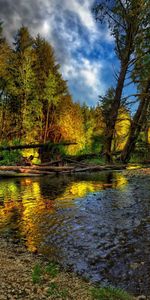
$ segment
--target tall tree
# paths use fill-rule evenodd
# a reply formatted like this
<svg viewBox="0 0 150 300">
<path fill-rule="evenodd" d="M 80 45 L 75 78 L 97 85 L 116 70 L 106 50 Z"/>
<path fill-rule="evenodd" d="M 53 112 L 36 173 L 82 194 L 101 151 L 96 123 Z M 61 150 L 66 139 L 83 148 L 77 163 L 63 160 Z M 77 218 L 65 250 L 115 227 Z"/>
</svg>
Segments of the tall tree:
<svg viewBox="0 0 150 300">
<path fill-rule="evenodd" d="M 2 24 L 0 21 L 0 138 L 2 139 L 6 139 L 8 130 L 7 131 L 8 127 L 9 119 L 8 113 L 9 97 L 7 92 L 7 88 L 9 79 L 9 72 L 8 68 L 10 59 L 11 59 L 12 53 L 12 51 L 9 45 L 6 40 L 3 36 L 3 31 Z"/>
<path fill-rule="evenodd" d="M 35 109 L 36 105 L 38 110 L 36 93 L 35 86 L 35 76 L 33 70 L 34 59 L 33 52 L 33 40 L 27 28 L 23 26 L 18 30 L 14 43 L 15 47 L 12 59 L 9 64 L 9 68 L 10 78 L 8 89 L 11 96 L 11 103 L 10 108 L 13 113 L 17 112 L 16 117 L 16 125 L 18 128 L 18 139 L 28 142 L 31 136 L 30 133 L 32 130 L 32 139 L 34 140 L 38 134 L 38 117 L 37 112 Z"/>
<path fill-rule="evenodd" d="M 149 4 L 149 9 L 147 10 L 147 14 L 145 14 L 144 22 L 140 28 L 137 38 L 135 46 L 135 59 L 134 57 L 135 62 L 134 67 L 132 73 L 132 79 L 137 85 L 137 89 L 138 93 L 137 96 L 139 103 L 137 110 L 134 116 L 131 124 L 130 133 L 126 144 L 121 156 L 122 162 L 128 162 L 136 146 L 136 142 L 138 138 L 141 131 L 144 127 L 147 128 L 147 122 L 150 116 L 149 114 L 150 110 L 150 25 L 149 21 L 150 15 L 150 1 Z"/>
<path fill-rule="evenodd" d="M 56 60 L 52 46 L 44 39 L 38 35 L 35 41 L 34 51 L 35 57 L 35 62 L 34 69 L 36 80 L 36 88 L 38 99 L 42 106 L 42 128 L 41 132 L 40 139 L 45 141 L 51 137 L 50 133 L 51 131 L 50 127 L 54 128 L 53 123 L 55 123 L 54 117 L 55 113 L 55 109 L 58 103 L 60 98 L 68 94 L 67 83 L 64 81 L 60 72 L 60 67 Z"/>
<path fill-rule="evenodd" d="M 117 83 L 115 89 L 114 98 L 111 104 L 110 111 L 111 118 L 108 118 L 107 127 L 107 133 L 105 147 L 106 157 L 109 162 L 112 162 L 111 150 L 114 133 L 118 113 L 121 103 L 122 94 L 127 73 L 129 69 L 134 54 L 135 48 L 135 42 L 140 30 L 141 30 L 141 26 L 144 21 L 145 13 L 147 12 L 148 0 L 138 0 L 140 1 L 132 0 L 124 0 L 126 1 L 118 0 L 104 0 L 106 1 L 101 1 L 96 5 L 94 9 L 96 16 L 96 20 L 104 21 L 108 24 L 115 41 L 115 50 L 118 58 L 120 62 L 120 69 L 119 73 L 117 77 Z"/>
</svg>

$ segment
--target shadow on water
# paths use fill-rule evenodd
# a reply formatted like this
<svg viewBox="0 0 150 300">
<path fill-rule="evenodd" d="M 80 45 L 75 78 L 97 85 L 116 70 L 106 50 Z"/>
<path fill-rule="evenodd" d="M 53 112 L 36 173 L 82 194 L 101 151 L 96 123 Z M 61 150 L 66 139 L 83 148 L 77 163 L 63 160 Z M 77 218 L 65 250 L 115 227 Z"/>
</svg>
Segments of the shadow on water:
<svg viewBox="0 0 150 300">
<path fill-rule="evenodd" d="M 142 178 L 133 180 L 128 183 L 126 178 L 120 172 L 105 172 L 101 173 L 81 174 L 66 176 L 31 178 L 21 178 L 5 180 L 0 180 L 0 227 L 1 231 L 15 239 L 23 239 L 28 249 L 34 252 L 38 251 L 50 259 L 58 260 L 63 266 L 95 282 L 101 282 L 105 284 L 111 284 L 125 288 L 130 291 L 135 293 L 150 292 L 150 280 L 149 276 L 150 268 L 150 259 L 149 255 L 150 245 L 150 187 L 148 179 L 144 181 Z"/>
</svg>

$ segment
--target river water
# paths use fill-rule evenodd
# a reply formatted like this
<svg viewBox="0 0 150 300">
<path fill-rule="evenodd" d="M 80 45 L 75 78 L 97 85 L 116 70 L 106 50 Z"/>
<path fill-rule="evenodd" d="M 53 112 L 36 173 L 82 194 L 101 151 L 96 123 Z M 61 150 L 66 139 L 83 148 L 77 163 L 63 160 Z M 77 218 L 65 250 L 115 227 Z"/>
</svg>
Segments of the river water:
<svg viewBox="0 0 150 300">
<path fill-rule="evenodd" d="M 41 253 L 45 255 L 49 260 L 57 260 L 63 267 L 76 273 L 92 281 L 107 285 L 118 286 L 136 294 L 150 294 L 150 177 L 145 178 L 143 177 L 133 178 L 128 181 L 122 172 L 106 172 L 102 173 L 83 174 L 53 177 L 0 179 L 0 232 L 11 237 L 15 242 L 22 239 L 29 251 Z"/>
</svg>

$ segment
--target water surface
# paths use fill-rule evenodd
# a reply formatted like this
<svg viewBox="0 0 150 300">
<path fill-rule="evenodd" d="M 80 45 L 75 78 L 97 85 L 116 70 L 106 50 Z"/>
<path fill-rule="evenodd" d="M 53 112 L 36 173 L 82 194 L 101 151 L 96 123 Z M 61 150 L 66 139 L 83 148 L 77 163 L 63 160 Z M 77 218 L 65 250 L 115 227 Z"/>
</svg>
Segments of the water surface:
<svg viewBox="0 0 150 300">
<path fill-rule="evenodd" d="M 150 180 L 149 176 L 145 179 L 141 177 L 128 181 L 121 172 L 103 172 L 105 173 L 82 174 L 67 176 L 49 177 L 0 179 L 0 226 L 1 232 L 10 235 L 14 240 L 19 239 L 23 239 L 27 247 L 30 251 L 42 253 L 50 259 L 55 259 L 66 268 L 72 270 L 81 275 L 95 282 L 99 282 L 119 286 L 137 294 L 141 293 L 150 294 Z"/>
</svg>

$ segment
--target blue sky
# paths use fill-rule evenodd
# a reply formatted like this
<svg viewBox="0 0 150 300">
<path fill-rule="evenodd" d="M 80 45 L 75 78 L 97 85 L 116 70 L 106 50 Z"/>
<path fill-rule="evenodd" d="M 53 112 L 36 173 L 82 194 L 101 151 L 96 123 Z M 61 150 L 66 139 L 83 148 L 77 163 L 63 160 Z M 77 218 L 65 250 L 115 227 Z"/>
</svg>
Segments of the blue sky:
<svg viewBox="0 0 150 300">
<path fill-rule="evenodd" d="M 1 9 L 0 14 L 0 19 L 4 21 L 4 29 L 8 39 L 11 40 L 17 30 L 22 24 L 29 27 L 29 29 L 34 36 L 39 33 L 47 39 L 52 45 L 54 47 L 56 56 L 58 61 L 61 65 L 61 69 L 64 79 L 68 80 L 69 89 L 75 101 L 85 102 L 89 105 L 95 105 L 98 100 L 98 95 L 104 94 L 108 87 L 115 83 L 114 74 L 114 68 L 116 72 L 118 67 L 118 62 L 115 55 L 113 38 L 110 34 L 109 30 L 102 25 L 96 22 L 92 13 L 92 7 L 94 0 L 4 0 L 0 0 L 0 5 Z"/>
</svg>

